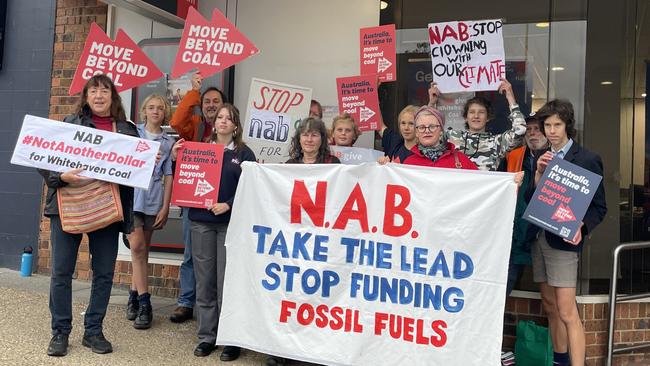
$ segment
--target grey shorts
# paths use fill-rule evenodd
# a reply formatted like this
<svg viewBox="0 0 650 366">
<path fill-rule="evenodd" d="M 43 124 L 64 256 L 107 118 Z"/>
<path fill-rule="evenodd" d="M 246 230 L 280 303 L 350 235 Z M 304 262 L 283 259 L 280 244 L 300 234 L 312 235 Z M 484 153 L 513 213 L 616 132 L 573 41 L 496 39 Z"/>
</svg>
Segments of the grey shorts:
<svg viewBox="0 0 650 366">
<path fill-rule="evenodd" d="M 552 287 L 567 288 L 575 288 L 577 284 L 578 262 L 578 252 L 560 250 L 550 247 L 546 240 L 544 233 L 542 232 L 539 237 L 533 244 L 531 250 L 533 274 L 533 278 L 534 282 L 541 283 L 545 282 Z"/>
<path fill-rule="evenodd" d="M 151 215 L 147 215 L 140 212 L 134 212 L 134 227 L 141 227 L 144 229 L 142 230 L 152 231 L 154 230 L 153 226 L 155 222 L 156 216 Z"/>
</svg>

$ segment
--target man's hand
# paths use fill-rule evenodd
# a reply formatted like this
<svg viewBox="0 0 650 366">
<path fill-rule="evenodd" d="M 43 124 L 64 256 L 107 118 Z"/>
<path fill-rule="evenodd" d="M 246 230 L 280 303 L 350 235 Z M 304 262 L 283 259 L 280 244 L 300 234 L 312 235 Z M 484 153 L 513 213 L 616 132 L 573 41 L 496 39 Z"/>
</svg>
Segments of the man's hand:
<svg viewBox="0 0 650 366">
<path fill-rule="evenodd" d="M 163 207 L 156 216 L 153 226 L 154 229 L 162 229 L 165 225 L 168 219 L 169 210 L 168 206 L 167 208 Z"/>
<path fill-rule="evenodd" d="M 501 78 L 501 83 L 498 88 L 498 92 L 505 95 L 508 102 L 510 106 L 517 104 L 516 101 L 512 87 L 512 85 L 505 78 Z"/>
<path fill-rule="evenodd" d="M 584 223 L 582 221 L 581 224 L 577 231 L 576 235 L 574 236 L 572 240 L 564 239 L 564 241 L 570 244 L 575 245 L 579 245 L 582 239 L 582 236 L 581 229 L 584 225 Z"/>
<path fill-rule="evenodd" d="M 202 84 L 202 82 L 203 78 L 201 74 L 197 72 L 192 77 L 191 81 L 192 89 L 195 90 L 200 91 Z"/>
</svg>

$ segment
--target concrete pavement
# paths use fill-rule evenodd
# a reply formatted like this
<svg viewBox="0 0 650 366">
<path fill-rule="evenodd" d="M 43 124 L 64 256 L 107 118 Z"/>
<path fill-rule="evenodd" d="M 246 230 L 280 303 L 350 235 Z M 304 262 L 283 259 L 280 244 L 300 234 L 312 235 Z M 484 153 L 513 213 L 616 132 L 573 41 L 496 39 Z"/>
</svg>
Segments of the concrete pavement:
<svg viewBox="0 0 650 366">
<path fill-rule="evenodd" d="M 153 365 L 157 366 L 170 365 L 210 365 L 221 364 L 235 366 L 263 366 L 266 356 L 252 351 L 244 350 L 241 357 L 236 361 L 224 363 L 219 360 L 221 348 L 206 358 L 194 357 L 193 352 L 197 342 L 196 333 L 196 320 L 180 324 L 171 323 L 167 318 L 175 307 L 174 299 L 153 297 L 154 321 L 152 328 L 145 330 L 135 330 L 125 316 L 125 307 L 128 297 L 127 290 L 113 289 L 109 307 L 104 324 L 104 335 L 113 344 L 114 352 L 106 355 L 97 355 L 81 345 L 83 330 L 83 316 L 90 294 L 90 282 L 73 281 L 73 329 L 70 339 L 69 353 L 66 357 L 57 358 L 46 356 L 46 349 L 51 336 L 50 315 L 48 307 L 49 277 L 40 275 L 29 277 L 20 277 L 18 272 L 0 268 L 0 365 Z M 298 365 L 309 365 L 304 363 L 294 363 Z"/>
</svg>

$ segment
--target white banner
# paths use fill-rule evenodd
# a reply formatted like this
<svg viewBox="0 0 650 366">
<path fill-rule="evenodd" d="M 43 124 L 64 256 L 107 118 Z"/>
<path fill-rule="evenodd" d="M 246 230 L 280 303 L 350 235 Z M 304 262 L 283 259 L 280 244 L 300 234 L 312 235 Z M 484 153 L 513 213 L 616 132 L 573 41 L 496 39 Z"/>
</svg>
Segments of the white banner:
<svg viewBox="0 0 650 366">
<path fill-rule="evenodd" d="M 283 163 L 289 159 L 289 147 L 295 131 L 295 125 L 301 119 L 308 117 L 311 100 L 312 89 L 293 85 L 253 78 L 251 84 L 245 117 L 242 123 L 244 131 L 243 139 L 255 154 L 259 162 L 274 163 Z"/>
<path fill-rule="evenodd" d="M 218 332 L 218 344 L 237 345 L 263 353 L 329 365 L 500 365 L 500 355 L 506 279 L 517 189 L 512 174 L 393 165 L 267 165 L 244 163 L 226 239 L 227 259 L 223 304 Z"/>
<path fill-rule="evenodd" d="M 30 115 L 26 115 L 11 159 L 12 164 L 38 168 L 59 172 L 65 172 L 78 168 L 84 169 L 79 175 L 138 188 L 148 189 L 160 143 L 152 141 L 73 124 L 56 121 Z"/>
<path fill-rule="evenodd" d="M 430 43 L 430 52 L 432 63 L 433 78 L 442 93 L 489 90 L 497 90 L 500 83 L 500 78 L 505 78 L 505 56 L 502 29 L 502 21 L 498 19 L 491 20 L 442 22 L 428 25 L 428 32 Z"/>
<path fill-rule="evenodd" d="M 342 164 L 347 164 L 356 165 L 369 162 L 376 162 L 380 157 L 385 156 L 383 152 L 377 150 L 364 148 L 331 145 L 330 148 L 331 154 L 335 156 L 340 160 Z"/>
</svg>

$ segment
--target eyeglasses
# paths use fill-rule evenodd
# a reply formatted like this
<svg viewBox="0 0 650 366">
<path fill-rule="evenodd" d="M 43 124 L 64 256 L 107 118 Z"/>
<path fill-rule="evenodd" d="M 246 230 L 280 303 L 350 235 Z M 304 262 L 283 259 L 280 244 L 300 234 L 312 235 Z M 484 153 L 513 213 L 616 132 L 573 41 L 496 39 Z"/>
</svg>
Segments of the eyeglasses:
<svg viewBox="0 0 650 366">
<path fill-rule="evenodd" d="M 438 125 L 429 125 L 427 126 L 421 125 L 417 126 L 416 125 L 416 130 L 421 133 L 423 133 L 426 131 L 434 132 L 442 126 Z"/>
</svg>

